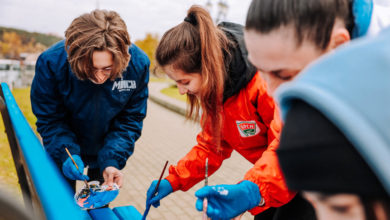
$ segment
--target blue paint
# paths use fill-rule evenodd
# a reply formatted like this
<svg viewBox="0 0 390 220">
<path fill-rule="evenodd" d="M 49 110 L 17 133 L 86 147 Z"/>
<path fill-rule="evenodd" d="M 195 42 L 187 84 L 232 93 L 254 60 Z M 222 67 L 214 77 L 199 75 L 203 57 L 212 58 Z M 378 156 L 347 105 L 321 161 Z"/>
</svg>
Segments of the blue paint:
<svg viewBox="0 0 390 220">
<path fill-rule="evenodd" d="M 88 199 L 85 201 L 83 206 L 85 207 L 89 207 L 98 208 L 102 207 L 106 205 L 112 201 L 116 198 L 119 192 L 119 190 L 109 190 L 111 191 L 107 191 L 95 192 L 89 195 Z"/>
<path fill-rule="evenodd" d="M 147 215 L 148 215 L 149 209 L 150 211 L 151 204 L 149 203 L 146 208 L 142 216 L 142 220 L 145 220 Z"/>
<path fill-rule="evenodd" d="M 119 220 L 119 219 L 113 211 L 109 208 L 101 208 L 99 209 L 93 209 L 88 211 L 92 219 L 97 220 Z"/>
<path fill-rule="evenodd" d="M 87 212 L 80 209 L 74 201 L 72 191 L 56 167 L 56 166 L 50 157 L 45 151 L 41 143 L 36 136 L 20 110 L 7 84 L 1 83 L 5 101 L 9 114 L 11 122 L 14 128 L 16 137 L 20 146 L 22 155 L 25 160 L 29 172 L 36 191 L 38 195 L 44 212 L 47 219 L 53 220 L 84 219 L 90 219 L 90 218 Z"/>
<path fill-rule="evenodd" d="M 117 216 L 120 220 L 141 220 L 142 218 L 142 216 L 134 206 L 124 206 L 120 207 L 117 207 L 113 209 L 113 211 Z"/>
</svg>

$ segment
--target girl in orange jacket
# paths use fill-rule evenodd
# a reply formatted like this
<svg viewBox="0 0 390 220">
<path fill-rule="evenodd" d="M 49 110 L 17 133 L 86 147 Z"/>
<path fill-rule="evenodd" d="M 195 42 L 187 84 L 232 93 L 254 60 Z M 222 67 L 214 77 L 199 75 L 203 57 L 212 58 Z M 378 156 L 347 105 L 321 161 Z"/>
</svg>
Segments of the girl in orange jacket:
<svg viewBox="0 0 390 220">
<path fill-rule="evenodd" d="M 211 18 L 206 10 L 197 6 L 192 6 L 183 22 L 166 32 L 159 43 L 156 53 L 156 59 L 159 65 L 169 77 L 175 81 L 181 94 L 187 94 L 189 106 L 187 117 L 197 119 L 200 107 L 202 111 L 201 124 L 202 130 L 197 137 L 198 144 L 183 158 L 176 165 L 169 168 L 169 175 L 160 183 L 157 196 L 152 195 L 157 183 L 153 181 L 147 193 L 147 206 L 151 205 L 158 206 L 160 200 L 172 192 L 179 190 L 185 191 L 204 179 L 206 158 L 208 158 L 208 171 L 211 176 L 231 154 L 234 149 L 254 165 L 245 175 L 240 183 L 233 185 L 221 185 L 205 187 L 199 190 L 195 194 L 198 198 L 196 208 L 201 212 L 203 199 L 207 196 L 208 202 L 207 215 L 212 218 L 225 219 L 234 217 L 248 210 L 255 215 L 260 213 L 272 207 L 280 207 L 287 203 L 294 197 L 295 193 L 288 190 L 279 166 L 275 151 L 279 144 L 279 136 L 282 125 L 273 99 L 267 93 L 266 84 L 247 59 L 247 53 L 243 40 L 243 29 L 241 25 L 225 22 L 215 27 Z"/>
</svg>

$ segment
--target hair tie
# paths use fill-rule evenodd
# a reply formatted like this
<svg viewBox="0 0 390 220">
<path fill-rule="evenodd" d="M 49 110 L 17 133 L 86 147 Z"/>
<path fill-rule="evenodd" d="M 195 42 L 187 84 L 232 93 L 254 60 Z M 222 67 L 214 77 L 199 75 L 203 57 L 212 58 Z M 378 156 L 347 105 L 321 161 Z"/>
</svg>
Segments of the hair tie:
<svg viewBox="0 0 390 220">
<path fill-rule="evenodd" d="M 184 22 L 185 21 L 195 26 L 197 25 L 197 21 L 195 16 L 194 13 L 190 13 L 187 15 L 188 16 L 184 18 Z"/>
</svg>

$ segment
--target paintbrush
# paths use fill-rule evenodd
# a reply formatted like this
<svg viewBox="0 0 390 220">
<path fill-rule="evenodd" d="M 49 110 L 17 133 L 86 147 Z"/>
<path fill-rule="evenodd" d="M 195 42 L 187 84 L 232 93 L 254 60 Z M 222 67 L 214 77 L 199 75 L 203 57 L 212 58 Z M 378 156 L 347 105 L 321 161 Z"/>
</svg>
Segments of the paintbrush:
<svg viewBox="0 0 390 220">
<path fill-rule="evenodd" d="M 209 219 L 207 217 L 207 207 L 208 203 L 207 198 L 206 196 L 203 201 L 203 218 L 201 219 L 205 220 Z M 205 185 L 203 186 L 208 186 L 208 158 L 206 158 L 205 167 Z"/>
<path fill-rule="evenodd" d="M 161 173 L 158 181 L 156 186 L 150 199 L 152 199 L 156 194 L 158 190 L 159 185 L 162 179 L 162 177 L 164 173 L 168 163 L 168 161 L 166 161 L 166 162 L 163 169 Z M 150 209 L 151 204 L 149 204 L 146 208 L 143 214 L 142 219 L 143 220 L 145 220 L 147 215 L 148 215 L 148 213 Z"/>
<path fill-rule="evenodd" d="M 67 148 L 65 146 L 65 149 L 68 155 L 74 164 L 77 170 L 79 169 L 78 166 L 71 155 Z M 90 190 L 90 187 L 87 181 L 84 179 L 84 182 L 88 189 Z M 81 171 L 80 172 L 81 174 Z"/>
</svg>

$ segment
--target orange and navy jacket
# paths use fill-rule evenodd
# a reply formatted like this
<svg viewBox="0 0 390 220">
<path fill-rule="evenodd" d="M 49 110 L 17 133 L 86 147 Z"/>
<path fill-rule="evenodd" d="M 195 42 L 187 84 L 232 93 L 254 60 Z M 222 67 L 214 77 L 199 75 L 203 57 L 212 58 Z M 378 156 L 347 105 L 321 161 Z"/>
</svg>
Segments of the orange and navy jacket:
<svg viewBox="0 0 390 220">
<path fill-rule="evenodd" d="M 251 181 L 258 185 L 261 195 L 265 201 L 265 205 L 253 208 L 250 212 L 255 215 L 271 207 L 278 207 L 284 205 L 294 197 L 295 193 L 288 190 L 277 159 L 276 150 L 279 144 L 279 135 L 281 131 L 282 123 L 279 117 L 278 109 L 272 97 L 268 95 L 265 81 L 261 78 L 259 73 L 256 73 L 246 86 L 239 91 L 236 95 L 232 96 L 225 101 L 223 105 L 223 117 L 222 136 L 219 149 L 215 146 L 212 135 L 211 125 L 205 127 L 197 136 L 197 145 L 193 147 L 191 151 L 174 166 L 170 166 L 169 170 L 169 174 L 166 178 L 172 186 L 174 191 L 179 190 L 186 191 L 194 185 L 204 179 L 205 167 L 205 161 L 208 157 L 209 171 L 210 175 L 216 171 L 221 165 L 224 159 L 228 159 L 234 149 L 254 165 L 245 175 L 243 179 Z"/>
</svg>

